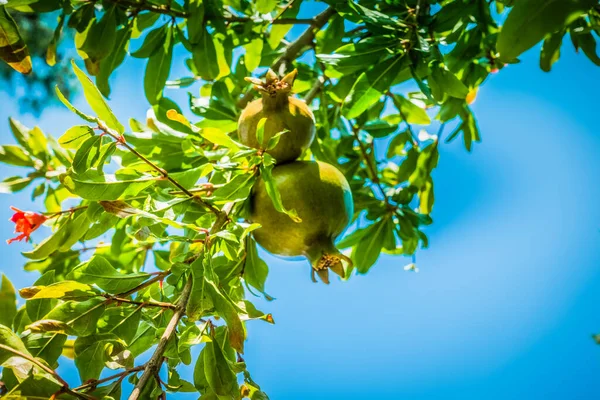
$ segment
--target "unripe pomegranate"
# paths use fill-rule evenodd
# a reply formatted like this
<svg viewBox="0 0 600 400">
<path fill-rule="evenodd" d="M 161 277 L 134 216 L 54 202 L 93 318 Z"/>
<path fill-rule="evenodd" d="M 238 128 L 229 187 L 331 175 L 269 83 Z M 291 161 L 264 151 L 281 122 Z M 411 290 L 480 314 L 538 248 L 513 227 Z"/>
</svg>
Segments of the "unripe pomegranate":
<svg viewBox="0 0 600 400">
<path fill-rule="evenodd" d="M 323 162 L 305 161 L 298 161 L 274 167 L 272 173 L 273 179 L 281 197 L 283 205 L 288 209 L 294 209 L 300 218 L 301 222 L 295 222 L 287 215 L 276 210 L 267 192 L 264 181 L 260 178 L 255 186 L 251 200 L 251 220 L 263 226 L 254 232 L 255 240 L 270 253 L 282 256 L 304 256 L 308 258 L 312 266 L 313 281 L 315 271 L 325 283 L 329 283 L 329 269 L 343 277 L 344 271 L 341 260 L 351 264 L 351 260 L 336 249 L 333 242 L 345 229 L 351 220 L 353 213 L 352 193 L 348 183 L 343 174 L 333 166 Z"/>
<path fill-rule="evenodd" d="M 315 117 L 305 102 L 299 99 L 289 96 L 298 70 L 293 71 L 280 80 L 273 71 L 269 70 L 266 76 L 266 83 L 250 77 L 245 79 L 253 83 L 255 88 L 261 92 L 262 98 L 253 101 L 243 110 L 238 123 L 238 132 L 241 143 L 253 148 L 265 148 L 270 138 L 280 132 L 287 130 L 274 148 L 266 151 L 276 159 L 277 163 L 282 163 L 292 161 L 298 158 L 304 150 L 309 147 L 315 137 Z M 266 118 L 263 142 L 259 144 L 256 136 L 257 126 L 261 118 Z"/>
</svg>

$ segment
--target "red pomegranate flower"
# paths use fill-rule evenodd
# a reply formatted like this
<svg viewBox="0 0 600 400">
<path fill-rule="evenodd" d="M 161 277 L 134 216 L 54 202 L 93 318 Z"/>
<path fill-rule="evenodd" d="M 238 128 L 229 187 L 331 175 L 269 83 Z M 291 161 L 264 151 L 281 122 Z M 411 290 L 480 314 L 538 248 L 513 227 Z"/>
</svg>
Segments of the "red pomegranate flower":
<svg viewBox="0 0 600 400">
<path fill-rule="evenodd" d="M 7 240 L 7 243 L 10 244 L 15 241 L 20 241 L 24 239 L 29 240 L 31 233 L 40 227 L 47 219 L 44 215 L 29 211 L 25 212 L 20 210 L 15 207 L 11 206 L 10 208 L 16 213 L 9 220 L 15 223 L 15 233 L 21 233 L 17 237 Z"/>
</svg>

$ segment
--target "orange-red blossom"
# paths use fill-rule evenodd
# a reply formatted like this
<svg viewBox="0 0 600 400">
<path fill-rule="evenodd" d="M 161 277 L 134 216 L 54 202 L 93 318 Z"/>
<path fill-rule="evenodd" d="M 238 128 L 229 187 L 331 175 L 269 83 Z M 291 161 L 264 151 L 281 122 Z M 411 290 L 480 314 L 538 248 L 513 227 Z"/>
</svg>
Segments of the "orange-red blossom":
<svg viewBox="0 0 600 400">
<path fill-rule="evenodd" d="M 29 211 L 22 211 L 13 206 L 9 207 L 16 213 L 9 220 L 15 223 L 15 233 L 20 233 L 17 237 L 7 240 L 7 243 L 10 244 L 15 241 L 20 241 L 24 239 L 29 240 L 31 233 L 40 227 L 48 218 L 44 215 Z"/>
</svg>

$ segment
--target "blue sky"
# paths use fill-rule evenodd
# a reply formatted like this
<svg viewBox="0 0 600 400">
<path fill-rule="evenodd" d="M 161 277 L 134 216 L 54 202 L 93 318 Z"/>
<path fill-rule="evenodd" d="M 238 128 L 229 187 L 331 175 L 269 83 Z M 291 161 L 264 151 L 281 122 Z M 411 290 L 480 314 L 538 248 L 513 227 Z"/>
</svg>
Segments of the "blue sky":
<svg viewBox="0 0 600 400">
<path fill-rule="evenodd" d="M 432 248 L 418 253 L 419 274 L 402 271 L 407 259 L 383 256 L 367 276 L 356 276 L 344 283 L 335 280 L 330 286 L 311 284 L 306 261 L 287 262 L 264 254 L 271 269 L 267 284 L 268 292 L 278 299 L 272 302 L 256 301 L 264 310 L 273 313 L 276 325 L 249 322 L 246 360 L 253 377 L 273 399 L 434 399 L 503 399 L 508 398 L 595 399 L 600 388 L 600 348 L 591 340 L 591 334 L 600 331 L 598 308 L 600 304 L 600 218 L 598 177 L 600 172 L 600 135 L 597 122 L 600 71 L 582 55 L 575 54 L 569 43 L 550 75 L 538 70 L 538 48 L 524 55 L 522 64 L 510 66 L 487 81 L 473 106 L 484 139 L 469 155 L 459 142 L 441 146 L 441 161 L 435 173 L 436 202 L 433 213 L 435 223 L 428 231 Z M 129 61 L 115 73 L 111 105 L 124 122 L 130 117 L 144 118 L 146 108 L 138 59 Z M 38 120 L 29 114 L 21 115 L 13 98 L 0 91 L 0 142 L 13 143 L 6 120 L 10 115 L 57 135 L 80 121 L 60 107 L 47 109 Z M 37 276 L 22 271 L 24 243 L 8 246 L 1 241 L 0 248 L 3 259 L 0 269 L 19 287 L 30 285 Z M 27 194 L 0 197 L 0 222 L 10 218 L 9 204 L 36 210 Z M 12 223 L 1 222 L 0 238 L 12 237 Z M 168 92 L 185 108 L 185 90 Z M 172 72 L 172 78 L 186 75 L 181 62 Z M 72 378 L 76 376 L 67 362 L 60 370 Z M 1 165 L 2 176 L 10 176 L 14 170 Z M 47 232 L 38 232 L 33 238 L 40 241 Z"/>
</svg>

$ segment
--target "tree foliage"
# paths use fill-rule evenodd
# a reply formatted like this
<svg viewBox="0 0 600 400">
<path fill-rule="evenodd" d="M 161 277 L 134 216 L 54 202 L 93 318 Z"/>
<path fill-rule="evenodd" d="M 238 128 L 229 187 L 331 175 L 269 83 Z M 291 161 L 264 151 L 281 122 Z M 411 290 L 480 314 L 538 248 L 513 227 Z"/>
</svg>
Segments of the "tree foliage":
<svg viewBox="0 0 600 400">
<path fill-rule="evenodd" d="M 243 357 L 247 320 L 273 321 L 272 316 L 256 309 L 247 294 L 268 296 L 268 266 L 259 256 L 252 232 L 261 227 L 246 221 L 248 198 L 259 173 L 267 180 L 274 160 L 262 150 L 245 147 L 236 138 L 238 115 L 255 94 L 244 78 L 263 76 L 269 66 L 279 74 L 298 68 L 295 90 L 314 110 L 318 135 L 302 159 L 316 159 L 336 166 L 349 180 L 356 208 L 349 233 L 337 244 L 354 260 L 344 277 L 367 273 L 381 255 L 412 255 L 429 244 L 423 228 L 432 223 L 435 171 L 442 143 L 460 138 L 469 152 L 482 138 L 470 105 L 488 76 L 517 61 L 520 54 L 543 40 L 540 64 L 547 71 L 558 58 L 564 35 L 594 63 L 599 63 L 596 48 L 600 17 L 598 0 L 512 1 L 461 0 L 343 1 L 330 0 L 312 5 L 320 10 L 311 18 L 297 18 L 303 1 L 245 0 L 96 0 L 10 0 L 0 8 L 0 57 L 19 72 L 29 73 L 32 38 L 23 40 L 23 27 L 10 16 L 18 12 L 57 15 L 58 24 L 47 50 L 50 62 L 62 35 L 69 31 L 87 74 L 73 62 L 73 69 L 90 110 L 77 110 L 57 88 L 56 97 L 82 120 L 58 139 L 11 119 L 10 127 L 18 145 L 0 146 L 0 161 L 26 171 L 0 183 L 1 193 L 14 193 L 29 188 L 46 210 L 41 213 L 15 209 L 13 220 L 20 234 L 15 240 L 27 239 L 36 229 L 47 237 L 22 255 L 28 259 L 24 269 L 41 275 L 31 286 L 18 291 L 25 304 L 17 309 L 15 287 L 3 276 L 0 299 L 0 360 L 5 391 L 11 396 L 98 399 L 120 399 L 122 381 L 128 379 L 135 387 L 129 399 L 166 398 L 166 392 L 199 392 L 202 399 L 269 398 L 252 379 Z M 111 75 L 129 57 L 145 59 L 144 95 L 151 108 L 147 121 L 118 121 L 109 105 Z M 198 84 L 200 93 L 189 93 L 189 108 L 196 117 L 189 121 L 178 105 L 164 95 L 164 87 L 186 88 Z M 67 383 L 54 371 L 61 356 L 73 358 L 82 383 Z M 178 367 L 194 363 L 193 383 L 179 378 Z M 171 77 L 171 66 L 184 61 L 189 76 Z M 286 212 L 285 206 L 274 190 L 271 197 L 279 210 Z M 179 45 L 188 53 L 185 61 L 172 56 Z M 191 347 L 202 346 L 200 356 L 193 361 Z M 304 28 L 298 36 L 289 33 L 296 24 Z M 145 364 L 137 360 L 144 353 L 152 354 Z M 104 368 L 120 371 L 106 378 Z M 509 11 L 502 28 L 497 23 Z"/>
</svg>

